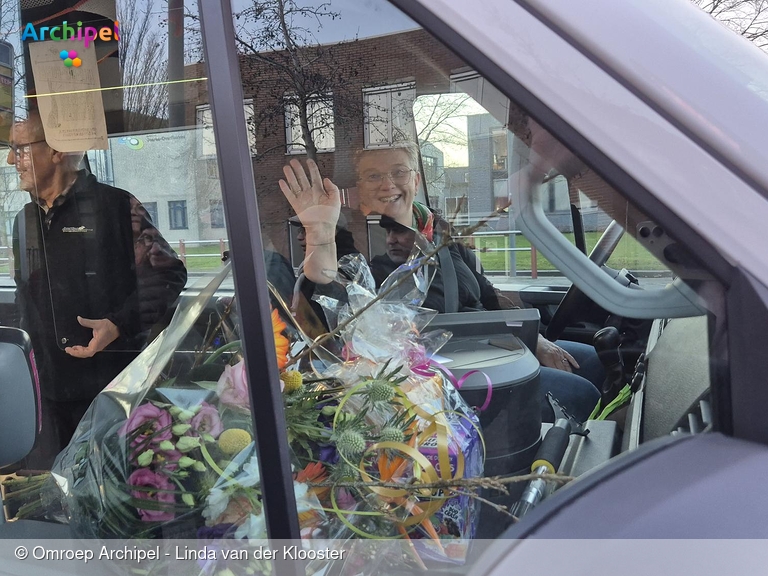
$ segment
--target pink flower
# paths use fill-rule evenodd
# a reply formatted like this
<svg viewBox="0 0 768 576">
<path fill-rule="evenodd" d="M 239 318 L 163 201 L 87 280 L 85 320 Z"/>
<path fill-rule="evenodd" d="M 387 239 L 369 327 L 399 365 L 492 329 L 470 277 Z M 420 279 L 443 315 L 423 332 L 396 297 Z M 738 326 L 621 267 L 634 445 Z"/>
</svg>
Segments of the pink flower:
<svg viewBox="0 0 768 576">
<path fill-rule="evenodd" d="M 217 384 L 217 394 L 222 404 L 226 406 L 242 412 L 250 412 L 250 401 L 248 389 L 248 385 L 245 374 L 245 367 L 244 360 L 233 366 L 226 365 L 224 371 Z"/>
<path fill-rule="evenodd" d="M 338 507 L 343 510 L 354 510 L 357 506 L 357 502 L 348 490 L 344 488 L 339 488 L 336 493 L 336 502 Z"/>
<path fill-rule="evenodd" d="M 174 486 L 169 479 L 146 468 L 140 468 L 133 472 L 128 479 L 128 483 L 132 486 L 143 488 L 143 490 L 133 490 L 131 494 L 133 498 L 158 502 L 172 506 L 175 502 Z M 148 522 L 165 521 L 174 520 L 175 514 L 172 510 L 148 510 L 137 508 L 142 521 Z"/>
<path fill-rule="evenodd" d="M 150 403 L 146 403 L 134 410 L 120 429 L 119 434 L 123 436 L 133 433 L 138 430 L 139 433 L 132 443 L 132 446 L 142 445 L 147 447 L 151 444 L 158 444 L 165 440 L 171 440 L 172 436 L 171 429 L 172 420 L 170 414 L 166 411 Z"/>
<path fill-rule="evenodd" d="M 222 433 L 224 428 L 219 416 L 217 408 L 209 404 L 204 402 L 198 412 L 190 422 L 192 429 L 201 435 L 208 434 L 215 439 Z"/>
</svg>

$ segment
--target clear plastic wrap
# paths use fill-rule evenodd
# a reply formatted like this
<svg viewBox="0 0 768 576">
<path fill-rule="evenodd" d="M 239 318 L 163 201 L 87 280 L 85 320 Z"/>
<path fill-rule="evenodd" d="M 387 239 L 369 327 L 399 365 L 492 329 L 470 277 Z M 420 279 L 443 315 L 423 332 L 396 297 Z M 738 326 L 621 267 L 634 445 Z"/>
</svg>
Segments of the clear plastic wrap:
<svg viewBox="0 0 768 576">
<path fill-rule="evenodd" d="M 425 330 L 435 312 L 417 307 L 427 294 L 430 273 L 415 259 L 386 282 L 399 287 L 377 301 L 370 272 L 362 257 L 348 257 L 342 264 L 344 298 L 319 297 L 339 330 L 334 349 L 343 351 L 339 357 L 316 345 L 292 319 L 289 307 L 274 291 L 273 328 L 284 396 L 286 426 L 294 464 L 294 482 L 302 539 L 335 539 L 339 546 L 351 538 L 401 538 L 410 542 L 411 562 L 422 567 L 426 560 L 462 562 L 477 526 L 476 501 L 466 492 L 451 489 L 450 482 L 483 475 L 483 441 L 476 415 L 440 372 L 431 368 L 429 358 L 449 340 L 450 332 Z M 234 298 L 215 296 L 230 270 L 224 269 L 206 286 L 189 289 L 168 328 L 94 400 L 69 445 L 57 458 L 52 472 L 62 513 L 77 536 L 85 538 L 133 538 L 146 537 L 259 539 L 266 536 L 248 390 L 239 340 Z"/>
<path fill-rule="evenodd" d="M 85 538 L 197 537 L 212 530 L 235 537 L 266 538 L 260 491 L 258 460 L 254 446 L 249 394 L 237 332 L 233 299 L 216 301 L 217 316 L 206 318 L 203 312 L 230 271 L 226 268 L 204 287 L 189 290 L 197 294 L 182 301 L 169 327 L 93 401 L 68 447 L 57 458 L 51 473 L 60 491 L 60 501 L 66 518 L 77 536 Z M 284 334 L 288 328 L 276 312 L 272 312 L 278 362 L 284 364 L 290 343 Z M 313 516 L 323 516 L 320 506 L 306 485 L 296 482 L 297 501 L 313 509 Z"/>
<path fill-rule="evenodd" d="M 414 258 L 397 270 L 383 283 L 378 302 L 368 287 L 354 283 L 347 283 L 348 302 L 320 301 L 327 306 L 334 306 L 328 317 L 338 317 L 345 361 L 330 365 L 322 375 L 342 385 L 331 427 L 331 437 L 346 477 L 358 483 L 355 500 L 367 510 L 382 512 L 377 521 L 359 520 L 356 525 L 349 516 L 338 515 L 350 532 L 367 537 L 402 536 L 412 539 L 420 558 L 461 563 L 466 556 L 469 540 L 475 536 L 478 518 L 476 503 L 469 494 L 454 494 L 449 490 L 426 489 L 419 491 L 390 487 L 398 484 L 425 485 L 483 476 L 483 441 L 476 415 L 441 372 L 431 368 L 429 359 L 450 339 L 451 333 L 441 330 L 425 331 L 436 312 L 418 307 L 426 295 L 429 272 L 423 269 L 424 261 Z"/>
</svg>

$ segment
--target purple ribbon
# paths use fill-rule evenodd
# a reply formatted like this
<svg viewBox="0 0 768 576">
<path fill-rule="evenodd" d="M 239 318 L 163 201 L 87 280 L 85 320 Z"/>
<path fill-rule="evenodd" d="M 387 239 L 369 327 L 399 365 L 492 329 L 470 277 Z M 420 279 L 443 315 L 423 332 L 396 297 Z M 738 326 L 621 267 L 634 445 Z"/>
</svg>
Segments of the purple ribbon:
<svg viewBox="0 0 768 576">
<path fill-rule="evenodd" d="M 429 377 L 433 376 L 435 368 L 443 372 L 456 389 L 460 390 L 463 385 L 469 377 L 477 373 L 481 374 L 485 377 L 488 389 L 485 401 L 479 409 L 481 411 L 485 411 L 490 404 L 493 389 L 491 379 L 483 372 L 479 370 L 472 370 L 466 373 L 458 380 L 456 378 L 450 370 L 441 364 L 437 363 L 433 364 L 431 360 L 427 359 L 426 362 L 411 368 L 412 372 L 420 376 Z"/>
</svg>

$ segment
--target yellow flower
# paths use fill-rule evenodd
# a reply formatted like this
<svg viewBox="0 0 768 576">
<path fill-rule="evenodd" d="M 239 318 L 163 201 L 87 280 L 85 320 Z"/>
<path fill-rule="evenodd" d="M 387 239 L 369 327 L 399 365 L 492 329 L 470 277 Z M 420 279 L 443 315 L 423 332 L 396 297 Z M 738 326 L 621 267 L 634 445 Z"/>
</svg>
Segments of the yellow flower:
<svg viewBox="0 0 768 576">
<path fill-rule="evenodd" d="M 224 430 L 219 437 L 218 442 L 219 447 L 223 453 L 230 456 L 238 453 L 247 447 L 252 441 L 251 435 L 245 430 L 237 428 Z"/>
<path fill-rule="evenodd" d="M 302 376 L 300 372 L 291 370 L 280 374 L 280 379 L 284 384 L 284 393 L 289 394 L 301 388 L 302 384 Z"/>
</svg>

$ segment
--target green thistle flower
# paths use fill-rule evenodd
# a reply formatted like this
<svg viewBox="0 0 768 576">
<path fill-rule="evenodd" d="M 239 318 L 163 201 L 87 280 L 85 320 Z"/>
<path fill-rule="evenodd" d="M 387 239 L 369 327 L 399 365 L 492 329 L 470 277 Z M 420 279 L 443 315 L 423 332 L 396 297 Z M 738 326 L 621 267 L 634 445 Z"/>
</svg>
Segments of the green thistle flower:
<svg viewBox="0 0 768 576">
<path fill-rule="evenodd" d="M 354 430 L 346 430 L 340 434 L 337 441 L 337 450 L 343 455 L 348 458 L 353 458 L 361 455 L 364 451 L 366 447 L 366 441 L 362 434 Z"/>
<path fill-rule="evenodd" d="M 384 427 L 381 431 L 379 440 L 383 442 L 392 442 L 403 443 L 405 440 L 405 435 L 403 431 L 398 428 L 392 427 Z"/>
<path fill-rule="evenodd" d="M 374 403 L 381 402 L 387 402 L 391 401 L 395 394 L 394 387 L 389 382 L 381 380 L 373 380 L 367 387 L 368 398 Z"/>
<path fill-rule="evenodd" d="M 358 478 L 358 471 L 355 467 L 350 465 L 345 462 L 342 462 L 338 465 L 337 465 L 334 471 L 334 475 L 337 480 L 351 479 L 353 480 Z"/>
</svg>

